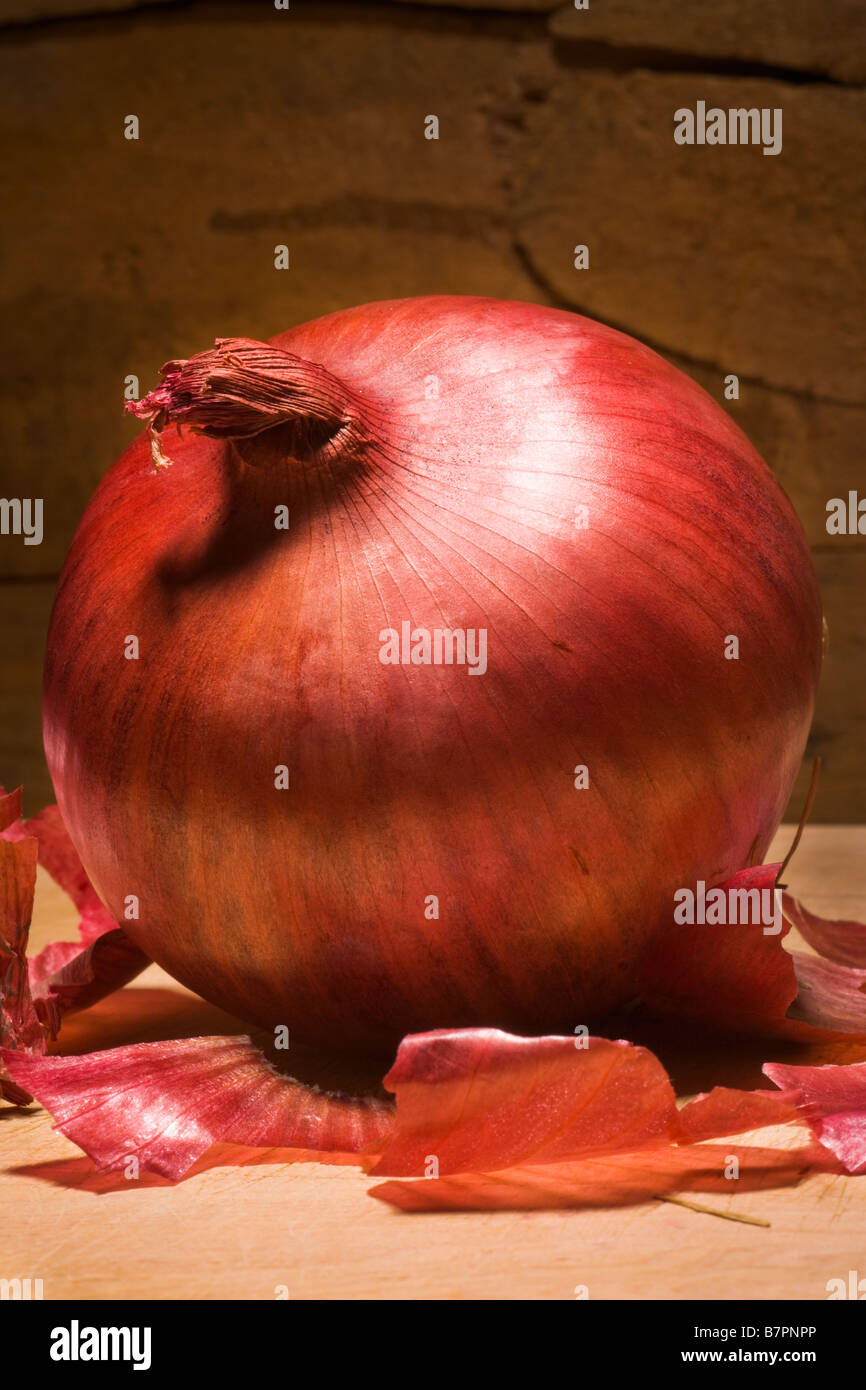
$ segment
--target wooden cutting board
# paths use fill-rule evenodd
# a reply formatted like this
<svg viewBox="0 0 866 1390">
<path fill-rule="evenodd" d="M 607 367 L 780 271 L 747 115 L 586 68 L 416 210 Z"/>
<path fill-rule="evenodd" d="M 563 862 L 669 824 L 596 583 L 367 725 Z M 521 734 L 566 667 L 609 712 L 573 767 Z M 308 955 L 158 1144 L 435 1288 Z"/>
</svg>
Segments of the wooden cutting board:
<svg viewBox="0 0 866 1390">
<path fill-rule="evenodd" d="M 34 1106 L 31 1111 L 0 1110 L 0 1278 L 41 1278 L 46 1299 L 274 1299 L 281 1288 L 302 1299 L 573 1299 L 577 1286 L 586 1286 L 590 1299 L 826 1299 L 828 1279 L 866 1276 L 866 1179 L 814 1173 L 794 1187 L 735 1194 L 682 1194 L 713 1211 L 757 1218 L 769 1226 L 741 1223 L 658 1199 L 626 1208 L 520 1213 L 401 1214 L 366 1195 L 375 1182 L 353 1167 L 285 1163 L 266 1153 L 238 1166 L 217 1149 L 177 1185 L 147 1178 L 137 1185 L 99 1176 L 74 1145 L 53 1131 L 47 1114 Z M 78 1052 L 149 1039 L 246 1030 L 190 993 L 154 966 L 130 986 L 64 1026 L 63 1051 Z M 866 1059 L 864 1047 L 805 1049 L 704 1039 L 669 1027 L 639 1039 L 657 1047 L 682 1094 L 722 1081 L 759 1086 L 761 1060 L 829 1061 Z M 819 914 L 863 920 L 866 909 L 866 826 L 809 828 L 786 876 L 792 892 Z M 75 935 L 75 915 L 62 893 L 40 872 L 32 946 Z M 793 832 L 782 829 L 768 858 L 782 857 Z M 763 1131 L 761 1142 L 791 1142 L 781 1131 Z"/>
</svg>

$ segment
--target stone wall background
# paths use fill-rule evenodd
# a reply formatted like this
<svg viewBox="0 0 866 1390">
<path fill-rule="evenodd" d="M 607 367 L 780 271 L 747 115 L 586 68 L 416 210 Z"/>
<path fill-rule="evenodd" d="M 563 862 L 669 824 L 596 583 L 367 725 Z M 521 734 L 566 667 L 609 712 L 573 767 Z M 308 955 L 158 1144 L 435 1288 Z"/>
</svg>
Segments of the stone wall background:
<svg viewBox="0 0 866 1390">
<path fill-rule="evenodd" d="M 591 0 L 585 12 L 566 0 L 358 3 L 293 0 L 287 13 L 266 0 L 238 4 L 73 0 L 1 0 L 0 117 L 8 197 L 3 238 L 0 372 L 3 496 L 45 498 L 45 540 L 39 547 L 0 536 L 0 777 L 25 784 L 30 811 L 52 795 L 41 751 L 39 696 L 42 651 L 55 580 L 77 520 L 100 477 L 137 428 L 122 412 L 123 378 L 134 372 L 148 390 L 162 361 L 195 353 L 219 335 L 269 336 L 290 324 L 365 300 L 438 292 L 513 296 L 586 312 L 640 337 L 694 377 L 735 416 L 789 492 L 813 545 L 832 640 L 807 759 L 820 752 L 824 764 L 814 820 L 866 820 L 866 537 L 827 535 L 826 501 L 866 487 L 864 471 L 864 132 L 866 128 L 866 11 L 859 0 Z M 777 158 L 750 147 L 681 147 L 673 144 L 673 111 L 702 99 L 709 105 L 783 108 L 784 144 Z M 140 140 L 125 140 L 122 121 L 132 112 L 141 120 Z M 591 269 L 574 270 L 572 247 L 588 243 Z M 291 270 L 273 269 L 276 243 L 290 246 Z M 740 401 L 722 398 L 727 373 L 740 376 Z M 788 815 L 798 816 L 807 778 L 803 770 Z M 423 138 L 427 114 L 439 117 L 439 141 Z"/>
</svg>

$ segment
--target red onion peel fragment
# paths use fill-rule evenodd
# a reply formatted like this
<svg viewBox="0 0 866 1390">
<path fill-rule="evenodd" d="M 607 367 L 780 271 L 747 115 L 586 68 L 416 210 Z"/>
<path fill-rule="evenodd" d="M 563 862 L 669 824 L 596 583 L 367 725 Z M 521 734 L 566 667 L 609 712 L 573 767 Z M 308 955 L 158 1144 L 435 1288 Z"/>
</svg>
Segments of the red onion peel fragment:
<svg viewBox="0 0 866 1390">
<path fill-rule="evenodd" d="M 43 1054 L 48 1040 L 56 1037 L 63 1013 L 81 1011 L 130 981 L 150 963 L 149 958 L 126 936 L 99 899 L 89 881 L 56 807 L 51 805 L 29 820 L 21 820 L 21 789 L 0 796 L 0 893 L 3 902 L 0 923 L 0 1045 L 27 1053 Z M 27 959 L 26 950 L 39 862 L 69 896 L 80 912 L 79 942 L 51 942 L 37 956 Z M 14 1104 L 29 1103 L 30 1095 L 0 1070 L 0 1096 Z"/>
<path fill-rule="evenodd" d="M 768 929 L 765 922 L 745 920 L 718 924 L 676 923 L 672 918 L 656 936 L 644 960 L 641 987 L 642 997 L 652 1010 L 731 1031 L 806 1041 L 866 1035 L 866 925 L 825 921 L 806 911 L 795 899 L 775 887 L 778 863 L 745 869 L 717 886 L 730 902 L 730 893 L 778 893 L 780 927 Z M 787 949 L 782 943 L 795 925 L 816 954 Z"/>
<path fill-rule="evenodd" d="M 357 1154 L 375 1177 L 393 1175 L 410 1181 L 372 1189 L 374 1195 L 410 1209 L 454 1205 L 506 1206 L 509 1192 L 518 1205 L 572 1205 L 607 1199 L 621 1181 L 621 1200 L 637 1200 L 649 1183 L 660 1181 L 663 1190 L 720 1184 L 727 1156 L 737 1155 L 751 1185 L 796 1180 L 809 1166 L 858 1171 L 866 1161 L 866 1141 L 854 1132 L 866 1100 L 866 1067 L 829 1068 L 850 1078 L 847 1089 L 837 1082 L 830 1106 L 816 1112 L 814 1079 L 768 1073 L 783 1089 L 779 1094 L 719 1088 L 678 1110 L 670 1082 L 660 1062 L 646 1049 L 604 1039 L 520 1038 L 485 1029 L 444 1031 L 406 1038 L 385 1083 L 395 1094 L 397 1111 L 375 1099 L 326 1096 L 276 1073 L 246 1038 L 205 1038 L 135 1045 L 82 1057 L 39 1058 L 6 1051 L 2 1057 L 14 1081 L 37 1095 L 65 1134 L 81 1146 L 99 1168 L 123 1168 L 133 1156 L 139 1169 L 179 1179 L 213 1143 L 331 1153 Z M 811 1128 L 819 1142 L 805 1142 L 793 1151 L 742 1146 L 707 1147 L 702 1141 L 771 1125 Z M 844 1152 L 837 1136 L 847 1124 Z M 736 1190 L 728 1181 L 718 1191 Z"/>
<path fill-rule="evenodd" d="M 362 1153 L 374 1150 L 391 1122 L 391 1107 L 381 1101 L 331 1096 L 276 1073 L 248 1037 L 206 1037 L 187 1040 L 138 1044 L 86 1055 L 48 1058 L 6 1053 L 3 1058 L 14 1080 L 33 1093 L 50 1112 L 58 1129 L 81 1147 L 99 1169 L 153 1172 L 177 1180 L 215 1143 L 268 1148 L 311 1150 L 327 1153 Z"/>
</svg>

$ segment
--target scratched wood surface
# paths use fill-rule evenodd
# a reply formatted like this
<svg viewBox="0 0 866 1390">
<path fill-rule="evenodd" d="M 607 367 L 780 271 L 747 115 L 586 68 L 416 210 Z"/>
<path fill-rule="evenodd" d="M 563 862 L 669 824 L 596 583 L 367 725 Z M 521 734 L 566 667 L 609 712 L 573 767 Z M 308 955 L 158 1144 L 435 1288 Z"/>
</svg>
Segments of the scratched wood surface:
<svg viewBox="0 0 866 1390">
<path fill-rule="evenodd" d="M 811 1174 L 796 1187 L 735 1194 L 683 1194 L 706 1207 L 768 1221 L 770 1226 L 743 1224 L 657 1200 L 626 1208 L 522 1213 L 400 1214 L 366 1195 L 373 1182 L 353 1167 L 287 1163 L 263 1153 L 238 1166 L 217 1149 L 182 1183 L 105 1181 L 72 1143 L 53 1131 L 48 1116 L 36 1106 L 30 1112 L 0 1110 L 0 1277 L 42 1278 L 45 1298 L 272 1299 L 279 1285 L 303 1299 L 571 1299 L 578 1284 L 598 1298 L 827 1298 L 827 1280 L 866 1274 L 866 1178 Z M 138 1040 L 244 1030 L 152 967 L 134 984 L 67 1025 L 63 1050 L 82 1051 Z M 669 1026 L 645 1033 L 639 1039 L 657 1047 L 683 1094 L 721 1081 L 758 1086 L 761 1059 L 856 1060 L 866 1057 L 866 1047 L 804 1050 L 708 1039 Z M 810 828 L 786 876 L 793 892 L 821 914 L 862 918 L 866 904 L 866 826 Z M 69 936 L 75 921 L 62 894 L 40 875 L 33 944 Z M 763 1131 L 761 1141 L 785 1141 L 782 1131 Z M 776 844 L 786 848 L 791 830 L 784 829 Z"/>
</svg>

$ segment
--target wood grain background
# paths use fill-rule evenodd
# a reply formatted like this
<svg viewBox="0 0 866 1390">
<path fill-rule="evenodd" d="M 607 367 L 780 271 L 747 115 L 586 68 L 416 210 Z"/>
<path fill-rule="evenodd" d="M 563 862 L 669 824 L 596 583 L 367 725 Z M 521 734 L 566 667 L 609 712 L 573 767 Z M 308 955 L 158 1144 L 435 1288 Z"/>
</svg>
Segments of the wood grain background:
<svg viewBox="0 0 866 1390">
<path fill-rule="evenodd" d="M 384 4 L 294 1 L 286 13 L 267 3 L 136 4 L 129 0 L 6 0 L 0 75 L 0 116 L 9 199 L 0 292 L 0 423 L 3 495 L 45 499 L 45 538 L 39 547 L 0 535 L 0 781 L 25 784 L 31 811 L 52 796 L 41 750 L 39 692 L 44 637 L 54 585 L 74 527 L 95 485 L 135 429 L 120 407 L 128 373 L 148 390 L 162 361 L 203 349 L 218 335 L 269 336 L 293 323 L 365 300 L 444 291 L 521 298 L 581 310 L 641 337 L 701 382 L 741 423 L 791 496 L 812 543 L 832 639 L 808 757 L 820 751 L 824 767 L 815 820 L 865 820 L 866 537 L 826 534 L 826 501 L 861 486 L 866 435 L 862 143 L 866 123 L 864 11 L 860 0 L 694 0 L 607 0 L 578 13 L 566 0 L 493 0 Z M 673 111 L 701 99 L 717 105 L 782 108 L 783 153 L 768 158 L 752 148 L 682 149 L 672 140 Z M 574 271 L 572 247 L 590 245 L 590 270 Z M 726 374 L 740 376 L 740 400 L 722 399 Z M 291 270 L 273 269 L 277 243 L 290 246 Z M 422 138 L 429 113 L 440 118 L 439 141 Z M 122 138 L 128 114 L 140 119 L 140 140 Z M 801 777 L 791 808 L 798 813 L 805 785 Z"/>
</svg>

